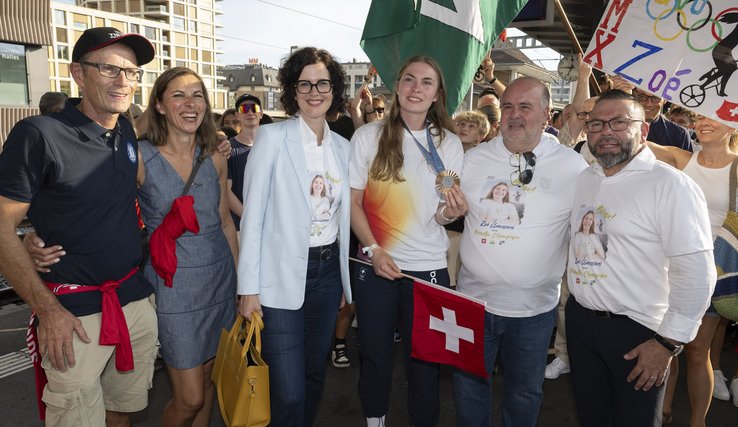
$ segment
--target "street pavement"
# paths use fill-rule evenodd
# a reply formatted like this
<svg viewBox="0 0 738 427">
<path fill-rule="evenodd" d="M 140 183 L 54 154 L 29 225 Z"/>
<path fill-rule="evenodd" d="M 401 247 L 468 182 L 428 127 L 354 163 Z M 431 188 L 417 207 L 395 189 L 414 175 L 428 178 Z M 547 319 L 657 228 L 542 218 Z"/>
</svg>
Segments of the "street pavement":
<svg viewBox="0 0 738 427">
<path fill-rule="evenodd" d="M 0 418 L 0 427 L 43 426 L 37 418 L 33 374 L 26 354 L 18 351 L 25 347 L 25 329 L 29 315 L 28 307 L 20 303 L 0 306 L 0 395 L 4 401 Z M 355 330 L 351 329 L 347 338 L 351 361 L 351 367 L 343 369 L 334 368 L 328 360 L 326 380 L 322 403 L 316 421 L 317 426 L 336 427 L 361 426 L 364 421 L 357 393 L 358 365 Z M 537 427 L 566 427 L 578 425 L 572 397 L 570 375 L 563 375 L 558 379 L 544 381 L 544 398 Z M 133 415 L 133 426 L 159 426 L 163 409 L 170 396 L 170 387 L 165 368 L 155 373 L 148 409 Z M 405 409 L 406 389 L 403 365 L 399 356 L 400 348 L 398 343 L 387 424 L 392 427 L 409 425 Z M 706 422 L 709 427 L 738 427 L 738 409 L 730 403 L 714 399 Z M 439 427 L 455 427 L 454 409 L 450 369 L 442 369 L 441 391 L 441 409 Z M 682 368 L 675 399 L 673 427 L 688 427 L 689 408 L 686 387 L 684 357 L 681 357 Z M 738 365 L 738 354 L 734 350 L 736 342 L 733 336 L 730 348 L 721 352 L 721 364 L 727 376 L 733 373 Z M 493 396 L 500 396 L 504 385 L 502 375 L 493 375 Z M 210 426 L 223 426 L 216 404 L 211 420 Z M 493 398 L 495 415 L 493 425 L 500 426 L 499 401 Z"/>
</svg>

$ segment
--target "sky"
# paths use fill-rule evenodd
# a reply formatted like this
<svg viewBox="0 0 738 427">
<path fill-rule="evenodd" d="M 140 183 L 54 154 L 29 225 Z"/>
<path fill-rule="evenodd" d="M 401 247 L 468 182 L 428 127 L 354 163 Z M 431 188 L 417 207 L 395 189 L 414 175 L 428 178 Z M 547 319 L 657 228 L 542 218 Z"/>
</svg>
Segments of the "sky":
<svg viewBox="0 0 738 427">
<path fill-rule="evenodd" d="M 224 0 L 215 4 L 224 12 L 218 19 L 225 26 L 217 32 L 224 40 L 218 44 L 224 53 L 218 56 L 220 63 L 227 65 L 248 63 L 250 58 L 258 58 L 258 62 L 278 69 L 284 56 L 289 54 L 290 46 L 314 46 L 326 49 L 341 62 L 349 62 L 355 59 L 362 62 L 369 60 L 359 44 L 371 0 L 312 0 L 299 2 L 292 0 Z M 555 69 L 558 63 L 559 55 L 549 49 L 523 50 L 533 60 L 542 59 L 538 64 L 549 69 Z M 508 35 L 515 35 L 517 30 L 510 29 Z"/>
<path fill-rule="evenodd" d="M 239 64 L 248 63 L 249 58 L 258 58 L 260 63 L 278 68 L 283 57 L 288 54 L 291 46 L 314 46 L 326 49 L 341 62 L 350 62 L 354 57 L 358 61 L 369 61 L 359 45 L 364 24 L 371 0 L 314 0 L 297 2 L 293 0 L 224 0 L 215 4 L 225 13 L 218 18 L 224 26 L 218 33 L 225 39 L 219 45 L 224 52 L 219 58 L 221 64 Z"/>
</svg>

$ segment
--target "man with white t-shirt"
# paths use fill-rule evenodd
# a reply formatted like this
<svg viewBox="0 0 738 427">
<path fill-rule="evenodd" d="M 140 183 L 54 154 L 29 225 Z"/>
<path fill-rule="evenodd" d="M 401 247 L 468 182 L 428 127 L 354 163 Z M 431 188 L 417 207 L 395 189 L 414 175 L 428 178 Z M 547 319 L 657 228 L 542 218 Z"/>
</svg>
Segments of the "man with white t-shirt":
<svg viewBox="0 0 738 427">
<path fill-rule="evenodd" d="M 708 212 L 703 194 L 697 185 L 683 173 L 657 160 L 645 143 L 649 127 L 642 107 L 633 96 L 617 89 L 603 94 L 595 105 L 587 122 L 589 147 L 598 162 L 582 173 L 577 181 L 571 220 L 571 245 L 568 264 L 568 280 L 571 296 L 566 306 L 567 338 L 576 406 L 581 426 L 661 426 L 661 407 L 669 363 L 697 333 L 700 321 L 709 303 L 716 277 Z M 577 252 L 576 242 L 594 238 L 596 250 Z M 674 215 L 675 211 L 688 215 Z"/>
<path fill-rule="evenodd" d="M 461 182 L 469 207 L 461 243 L 462 264 L 457 284 L 458 291 L 488 302 L 485 323 L 485 365 L 490 373 L 499 348 L 504 367 L 503 426 L 535 426 L 543 396 L 542 387 L 549 343 L 556 317 L 556 307 L 559 300 L 559 287 L 566 263 L 566 236 L 574 192 L 572 184 L 587 164 L 578 153 L 559 144 L 555 137 L 542 132 L 549 117 L 550 95 L 547 87 L 537 79 L 523 77 L 512 82 L 502 96 L 501 135 L 466 152 Z M 490 381 L 457 370 L 454 374 L 454 388 L 458 426 L 489 426 L 491 420 Z"/>
</svg>

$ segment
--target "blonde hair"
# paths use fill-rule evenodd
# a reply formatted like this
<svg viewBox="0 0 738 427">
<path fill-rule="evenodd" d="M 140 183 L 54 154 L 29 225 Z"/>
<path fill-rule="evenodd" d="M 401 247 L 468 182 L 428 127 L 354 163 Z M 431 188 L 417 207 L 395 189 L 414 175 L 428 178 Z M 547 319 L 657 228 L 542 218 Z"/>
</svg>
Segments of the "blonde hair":
<svg viewBox="0 0 738 427">
<path fill-rule="evenodd" d="M 402 150 L 405 129 L 402 124 L 400 113 L 400 103 L 396 88 L 394 92 L 391 107 L 382 121 L 377 153 L 369 169 L 369 177 L 375 180 L 382 181 L 405 182 L 401 172 L 404 162 L 404 156 Z M 432 136 L 439 136 L 442 142 L 445 137 L 447 129 L 453 129 L 453 124 L 446 111 L 446 94 L 444 80 L 440 67 L 432 57 L 422 55 L 409 58 L 403 65 L 398 73 L 395 85 L 399 85 L 399 80 L 406 68 L 413 63 L 424 63 L 430 66 L 438 76 L 437 100 L 433 102 L 426 114 L 426 119 L 429 124 L 429 129 Z"/>
<path fill-rule="evenodd" d="M 454 124 L 457 124 L 461 122 L 468 122 L 476 124 L 479 129 L 480 134 L 483 138 L 489 133 L 490 129 L 490 124 L 485 114 L 475 110 L 470 111 L 466 111 L 458 114 L 453 120 Z"/>
</svg>

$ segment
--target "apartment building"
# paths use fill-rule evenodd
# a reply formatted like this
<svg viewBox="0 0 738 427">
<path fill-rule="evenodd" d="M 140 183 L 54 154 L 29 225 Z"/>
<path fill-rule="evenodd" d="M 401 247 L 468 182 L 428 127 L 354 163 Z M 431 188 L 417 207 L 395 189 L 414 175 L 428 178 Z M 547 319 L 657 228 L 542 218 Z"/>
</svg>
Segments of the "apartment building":
<svg viewBox="0 0 738 427">
<path fill-rule="evenodd" d="M 77 0 L 76 5 L 55 1 L 51 1 L 54 43 L 49 52 L 50 90 L 66 92 L 71 96 L 78 96 L 77 87 L 69 76 L 68 68 L 72 48 L 77 39 L 85 29 L 97 26 L 111 26 L 125 33 L 140 33 L 151 41 L 157 52 L 154 60 L 144 66 L 145 73 L 133 102 L 144 106 L 148 101 L 149 91 L 158 75 L 165 69 L 178 66 L 187 67 L 197 72 L 202 77 L 210 96 L 210 100 L 214 109 L 222 109 L 227 107 L 226 91 L 219 87 L 217 71 L 217 42 L 221 40 L 215 33 L 217 29 L 222 27 L 217 18 L 222 13 L 216 5 L 219 0 Z"/>
</svg>

